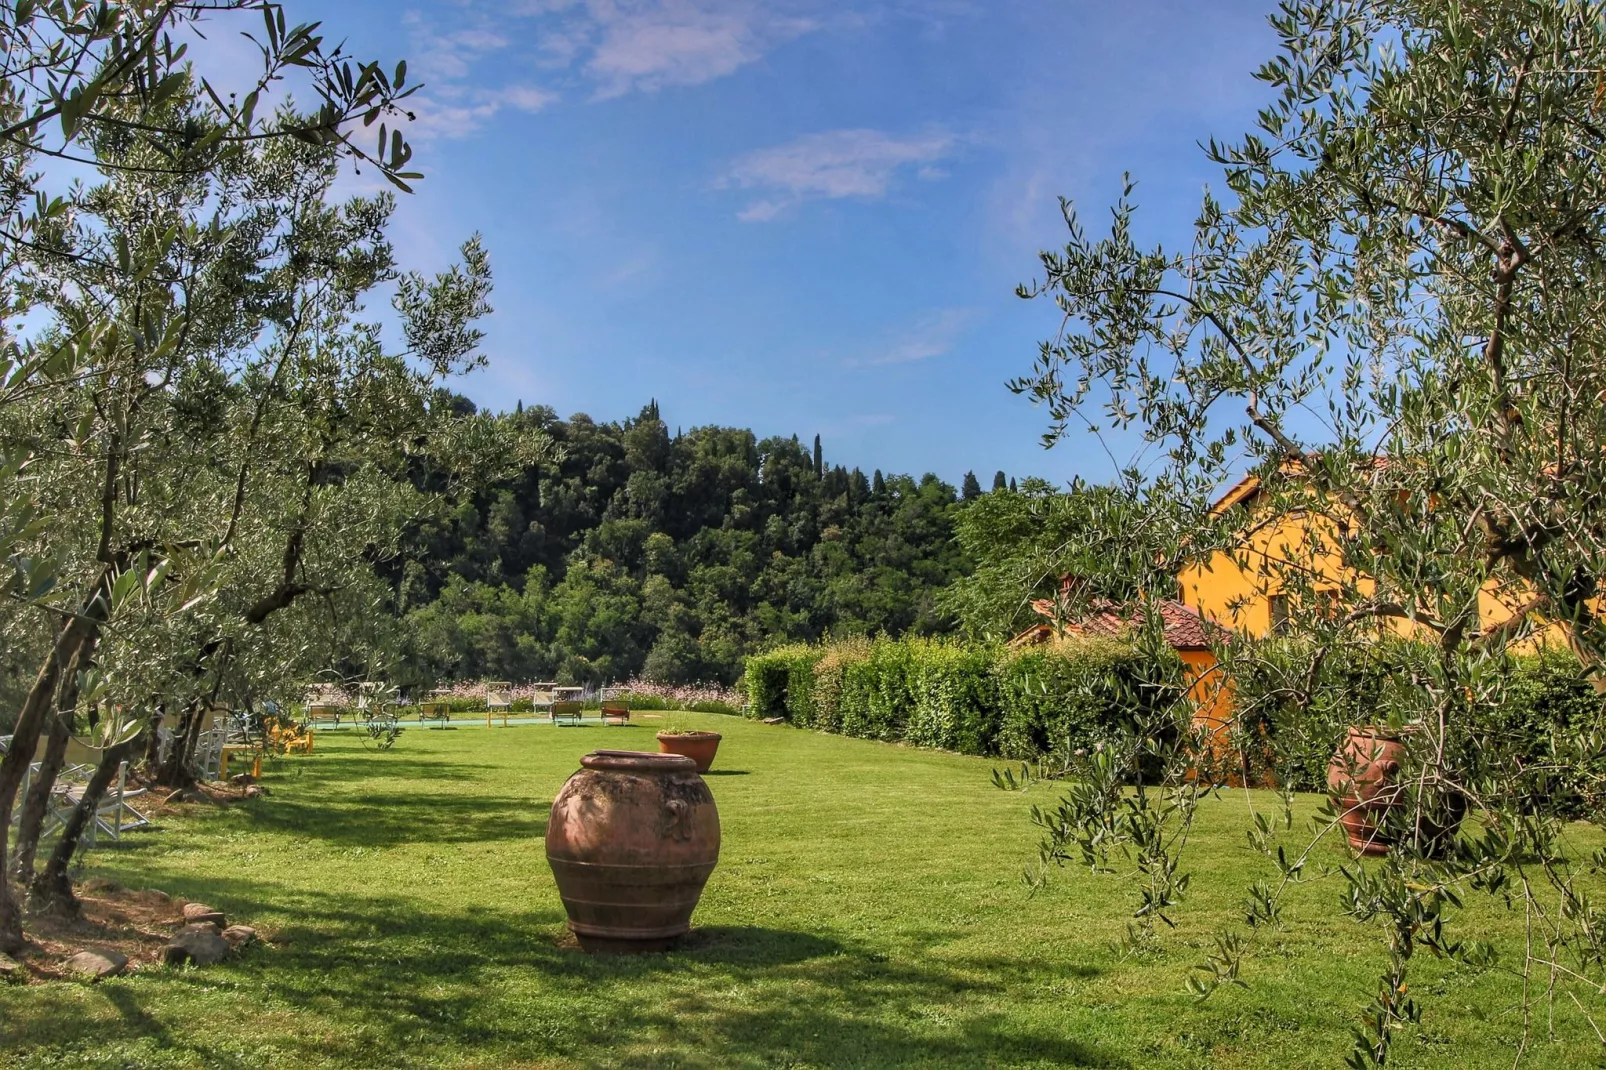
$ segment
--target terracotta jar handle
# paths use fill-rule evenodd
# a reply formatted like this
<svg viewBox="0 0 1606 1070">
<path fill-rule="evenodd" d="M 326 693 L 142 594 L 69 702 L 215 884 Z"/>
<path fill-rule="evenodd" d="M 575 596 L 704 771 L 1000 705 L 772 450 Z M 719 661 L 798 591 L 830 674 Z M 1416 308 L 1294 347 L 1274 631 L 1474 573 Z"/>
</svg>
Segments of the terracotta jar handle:
<svg viewBox="0 0 1606 1070">
<path fill-rule="evenodd" d="M 670 832 L 675 838 L 683 840 L 690 838 L 690 823 L 691 809 L 685 801 L 678 799 L 671 799 L 665 805 L 671 816 L 671 823 Z"/>
</svg>

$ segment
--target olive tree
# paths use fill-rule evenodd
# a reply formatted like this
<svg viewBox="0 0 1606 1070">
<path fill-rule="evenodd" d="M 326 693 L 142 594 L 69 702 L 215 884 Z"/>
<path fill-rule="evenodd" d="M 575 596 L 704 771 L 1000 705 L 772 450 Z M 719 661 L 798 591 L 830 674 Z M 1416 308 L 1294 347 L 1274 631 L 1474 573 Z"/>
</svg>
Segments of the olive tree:
<svg viewBox="0 0 1606 1070">
<path fill-rule="evenodd" d="M 400 529 L 433 499 L 419 488 L 482 472 L 520 453 L 515 437 L 434 404 L 439 382 L 482 361 L 474 321 L 488 310 L 489 263 L 477 240 L 464 244 L 461 264 L 432 279 L 397 272 L 384 232 L 392 205 L 388 195 L 330 203 L 329 192 L 343 160 L 369 165 L 405 191 L 410 148 L 385 122 L 399 119 L 406 69 L 353 63 L 308 25 L 287 26 L 279 4 L 255 2 L 89 4 L 60 0 L 12 5 L 0 13 L 7 48 L 0 104 L 0 155 L 5 167 L 0 286 L 10 317 L 44 321 L 24 337 L 0 333 L 8 359 L 0 397 L 0 548 L 9 553 L 11 612 L 40 621 L 42 658 L 0 769 L 0 859 L 20 779 L 44 734 L 44 765 L 22 813 L 19 849 L 0 871 L 0 952 L 21 945 L 20 913 L 8 877 L 32 883 L 43 905 L 73 908 L 64 868 L 103 787 L 144 728 L 177 721 L 169 761 L 153 772 L 182 783 L 205 708 L 270 675 L 258 647 L 280 654 L 275 687 L 333 656 L 363 622 L 389 609 L 372 567 L 395 552 Z M 105 747 L 100 770 L 44 873 L 32 874 L 43 805 L 69 734 L 89 730 Z M 260 76 L 231 95 L 195 76 L 175 35 L 203 40 L 241 16 L 262 50 Z M 375 287 L 390 287 L 406 346 L 389 348 L 362 303 Z M 58 159 L 92 167 L 95 179 L 51 187 L 36 161 Z M 319 101 L 310 111 L 269 95 L 289 77 Z M 357 136 L 378 122 L 378 150 L 358 146 Z"/>
<path fill-rule="evenodd" d="M 1161 520 L 1095 533 L 1125 545 L 1123 576 L 1093 566 L 1088 593 L 1107 586 L 1163 590 L 1175 566 L 1233 546 L 1237 516 L 1210 513 L 1213 491 L 1246 468 L 1262 474 L 1265 509 L 1308 518 L 1306 538 L 1283 559 L 1257 561 L 1269 584 L 1310 609 L 1291 622 L 1300 642 L 1239 640 L 1221 652 L 1234 681 L 1273 680 L 1276 702 L 1245 689 L 1239 706 L 1275 709 L 1285 732 L 1345 680 L 1328 663 L 1401 636 L 1411 651 L 1368 715 L 1406 728 L 1407 757 L 1388 859 L 1339 871 L 1343 909 L 1360 921 L 1380 920 L 1389 953 L 1374 1000 L 1358 1013 L 1352 1065 L 1383 1064 L 1394 1036 L 1421 1012 L 1406 983 L 1417 950 L 1534 978 L 1595 1020 L 1606 966 L 1598 915 L 1587 894 L 1588 860 L 1547 798 L 1547 786 L 1603 742 L 1597 727 L 1578 725 L 1542 760 L 1489 734 L 1511 689 L 1511 651 L 1540 637 L 1565 638 L 1592 671 L 1606 649 L 1599 585 L 1606 572 L 1606 193 L 1606 8 L 1594 0 L 1286 0 L 1271 19 L 1282 48 L 1256 75 L 1273 93 L 1253 133 L 1204 147 L 1223 172 L 1224 192 L 1206 195 L 1186 248 L 1140 247 L 1130 181 L 1106 234 L 1091 236 L 1066 204 L 1067 244 L 1041 256 L 1042 277 L 1020 293 L 1057 303 L 1063 323 L 1013 388 L 1048 406 L 1051 444 L 1077 423 L 1139 429 L 1156 464 L 1123 474 L 1124 488 Z M 1307 842 L 1288 844 L 1291 810 L 1279 821 L 1260 815 L 1250 833 L 1279 866 L 1277 880 L 1248 889 L 1249 929 L 1277 925 L 1282 891 L 1328 871 L 1311 860 L 1336 818 L 1330 811 Z M 1486 892 L 1531 920 L 1527 953 L 1501 959 L 1479 933 L 1456 932 L 1457 903 Z M 1078 845 L 1111 843 L 1097 810 L 1070 799 L 1044 845 L 1050 858 L 1079 857 Z M 1209 757 L 1211 740 L 1185 731 L 1166 757 L 1175 798 L 1206 790 L 1190 773 Z M 1252 941 L 1228 933 L 1194 984 L 1203 995 L 1238 972 Z M 1509 605 L 1506 614 L 1479 611 L 1494 596 Z M 1464 811 L 1459 838 L 1441 834 Z"/>
</svg>

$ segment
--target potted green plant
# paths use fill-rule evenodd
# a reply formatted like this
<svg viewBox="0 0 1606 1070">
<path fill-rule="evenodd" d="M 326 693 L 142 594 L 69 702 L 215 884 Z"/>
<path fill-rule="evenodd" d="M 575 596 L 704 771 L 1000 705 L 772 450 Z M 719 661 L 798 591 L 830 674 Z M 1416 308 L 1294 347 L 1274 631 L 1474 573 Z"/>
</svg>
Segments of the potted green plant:
<svg viewBox="0 0 1606 1070">
<path fill-rule="evenodd" d="M 722 737 L 720 733 L 715 732 L 685 729 L 672 725 L 657 734 L 660 752 L 683 755 L 693 760 L 699 773 L 707 772 L 713 761 Z"/>
</svg>

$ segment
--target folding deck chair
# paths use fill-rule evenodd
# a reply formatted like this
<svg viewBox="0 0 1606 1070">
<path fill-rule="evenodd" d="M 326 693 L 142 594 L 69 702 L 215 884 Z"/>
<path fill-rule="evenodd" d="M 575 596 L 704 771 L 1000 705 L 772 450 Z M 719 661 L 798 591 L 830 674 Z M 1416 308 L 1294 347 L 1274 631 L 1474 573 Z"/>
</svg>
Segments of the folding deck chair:
<svg viewBox="0 0 1606 1070">
<path fill-rule="evenodd" d="M 569 701 L 557 701 L 551 704 L 550 715 L 552 723 L 556 725 L 580 725 L 582 721 L 583 702 L 575 700 Z"/>
<path fill-rule="evenodd" d="M 147 793 L 144 788 L 129 790 L 126 785 L 128 766 L 126 761 L 120 764 L 116 781 L 108 786 L 97 805 L 93 819 L 85 832 L 84 845 L 93 847 L 99 834 L 103 834 L 118 843 L 122 833 L 149 826 L 149 819 L 127 801 Z M 41 837 L 50 836 L 64 828 L 82 801 L 94 768 L 87 765 L 67 765 L 58 773 L 56 785 L 51 793 Z M 29 772 L 38 773 L 38 763 L 34 763 Z"/>
<path fill-rule="evenodd" d="M 508 720 L 511 704 L 511 684 L 505 681 L 500 682 L 489 682 L 485 684 L 486 716 L 486 728 L 492 727 L 492 718 L 499 714 L 502 718 L 504 727 L 508 727 Z"/>
</svg>

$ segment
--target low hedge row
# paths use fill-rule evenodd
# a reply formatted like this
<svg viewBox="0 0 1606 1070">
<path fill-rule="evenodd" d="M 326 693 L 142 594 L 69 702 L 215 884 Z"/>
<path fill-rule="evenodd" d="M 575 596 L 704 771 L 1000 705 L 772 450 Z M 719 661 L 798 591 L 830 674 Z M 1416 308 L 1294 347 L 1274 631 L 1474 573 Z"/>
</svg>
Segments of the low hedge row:
<svg viewBox="0 0 1606 1070">
<path fill-rule="evenodd" d="M 797 725 L 842 734 L 974 754 L 1026 760 L 1064 748 L 1086 747 L 1133 726 L 1146 714 L 1170 704 L 1180 695 L 1181 663 L 1156 665 L 1126 644 L 1090 638 L 1015 651 L 995 646 L 973 646 L 921 638 L 868 640 L 859 638 L 823 645 L 791 645 L 747 658 L 745 677 L 751 718 L 783 717 Z"/>
<path fill-rule="evenodd" d="M 1294 637 L 1268 639 L 1242 649 L 1222 667 L 1232 677 L 1240 727 L 1246 737 L 1265 741 L 1257 750 L 1277 780 L 1297 790 L 1323 790 L 1330 761 L 1351 724 L 1371 722 L 1383 708 L 1410 712 L 1414 701 L 1427 716 L 1431 689 L 1445 687 L 1435 670 L 1440 653 L 1430 645 L 1394 639 L 1318 649 L 1306 641 Z M 1554 649 L 1493 659 L 1476 676 L 1477 691 L 1456 715 L 1444 761 L 1470 783 L 1488 775 L 1506 777 L 1511 769 L 1526 769 L 1521 784 L 1504 779 L 1499 790 L 1532 796 L 1536 807 L 1577 817 L 1601 811 L 1606 801 L 1606 702 L 1576 654 Z"/>
</svg>

